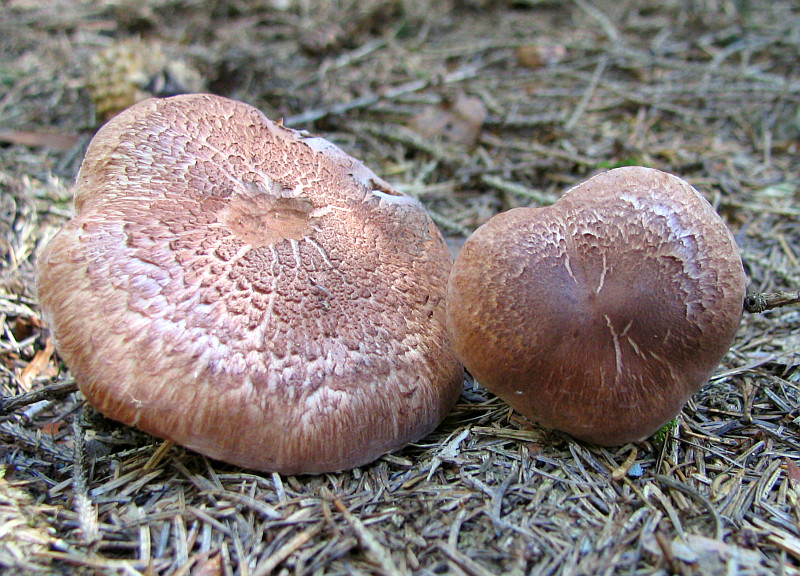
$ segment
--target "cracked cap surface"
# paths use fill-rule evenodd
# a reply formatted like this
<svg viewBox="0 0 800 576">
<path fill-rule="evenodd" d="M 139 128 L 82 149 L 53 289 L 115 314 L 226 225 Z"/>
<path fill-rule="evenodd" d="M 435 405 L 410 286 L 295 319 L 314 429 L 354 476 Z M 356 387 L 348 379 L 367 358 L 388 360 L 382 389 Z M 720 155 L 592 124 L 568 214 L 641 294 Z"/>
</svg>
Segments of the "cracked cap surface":
<svg viewBox="0 0 800 576">
<path fill-rule="evenodd" d="M 599 444 L 616 445 L 648 436 L 676 415 L 683 405 L 709 378 L 732 343 L 741 318 L 746 281 L 735 240 L 711 206 L 693 187 L 676 177 L 650 168 L 626 167 L 602 173 L 568 191 L 552 207 L 515 209 L 492 218 L 467 240 L 453 268 L 448 288 L 448 325 L 457 351 L 474 378 L 523 414 L 544 425 Z"/>
<path fill-rule="evenodd" d="M 76 216 L 63 227 L 39 258 L 38 290 L 41 305 L 62 356 L 89 401 L 108 416 L 217 459 L 255 469 L 288 473 L 320 473 L 359 466 L 427 434 L 442 420 L 456 401 L 462 382 L 462 368 L 453 351 L 444 326 L 444 299 L 451 258 L 438 231 L 419 202 L 398 192 L 330 142 L 274 124 L 251 106 L 209 94 L 146 100 L 112 119 L 94 137 L 78 176 L 75 195 Z"/>
</svg>

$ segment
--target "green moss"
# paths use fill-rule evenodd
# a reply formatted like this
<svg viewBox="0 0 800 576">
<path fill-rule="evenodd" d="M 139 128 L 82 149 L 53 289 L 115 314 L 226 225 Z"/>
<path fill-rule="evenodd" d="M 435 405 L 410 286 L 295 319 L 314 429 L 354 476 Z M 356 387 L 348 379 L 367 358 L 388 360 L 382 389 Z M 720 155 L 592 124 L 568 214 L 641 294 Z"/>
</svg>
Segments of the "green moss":
<svg viewBox="0 0 800 576">
<path fill-rule="evenodd" d="M 651 437 L 654 442 L 659 445 L 663 445 L 666 441 L 671 432 L 673 431 L 677 424 L 677 416 L 661 427 L 658 431 L 654 433 Z"/>
<path fill-rule="evenodd" d="M 621 167 L 630 166 L 640 166 L 651 167 L 642 157 L 629 157 L 620 159 L 603 161 L 597 164 L 595 168 L 602 170 L 608 170 Z"/>
</svg>

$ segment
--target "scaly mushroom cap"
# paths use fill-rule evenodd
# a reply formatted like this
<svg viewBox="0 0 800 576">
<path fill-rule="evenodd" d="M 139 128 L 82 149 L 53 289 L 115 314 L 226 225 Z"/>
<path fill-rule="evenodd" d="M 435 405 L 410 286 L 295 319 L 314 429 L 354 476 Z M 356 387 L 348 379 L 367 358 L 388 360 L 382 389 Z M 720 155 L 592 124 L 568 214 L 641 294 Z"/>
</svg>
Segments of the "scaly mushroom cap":
<svg viewBox="0 0 800 576">
<path fill-rule="evenodd" d="M 688 398 L 706 382 L 730 346 L 740 321 L 746 281 L 737 246 L 721 219 L 699 193 L 681 179 L 653 169 L 630 167 L 607 171 L 570 190 L 550 208 L 519 208 L 493 217 L 466 241 L 452 269 L 447 296 L 448 325 L 458 354 L 475 379 L 529 418 L 583 440 L 612 446 L 647 437 L 677 414 Z"/>
<path fill-rule="evenodd" d="M 40 303 L 61 355 L 89 401 L 107 416 L 224 461 L 260 470 L 288 473 L 318 473 L 360 466 L 429 433 L 451 409 L 461 389 L 462 369 L 448 339 L 444 323 L 444 299 L 451 258 L 440 234 L 419 202 L 400 193 L 329 142 L 274 124 L 248 105 L 208 94 L 146 100 L 112 119 L 95 135 L 79 173 L 75 195 L 76 215 L 58 234 L 40 256 L 38 286 Z"/>
</svg>

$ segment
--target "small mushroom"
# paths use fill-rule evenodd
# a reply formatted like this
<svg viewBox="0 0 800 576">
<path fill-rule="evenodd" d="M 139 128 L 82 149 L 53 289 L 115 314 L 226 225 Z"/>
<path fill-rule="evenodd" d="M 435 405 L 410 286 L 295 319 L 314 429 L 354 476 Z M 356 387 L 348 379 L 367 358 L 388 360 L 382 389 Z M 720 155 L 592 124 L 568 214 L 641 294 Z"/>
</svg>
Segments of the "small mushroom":
<svg viewBox="0 0 800 576">
<path fill-rule="evenodd" d="M 253 469 L 291 473 L 318 473 L 360 466 L 429 433 L 445 417 L 459 395 L 463 372 L 446 333 L 444 304 L 451 259 L 442 237 L 419 202 L 398 192 L 330 142 L 274 124 L 251 106 L 209 94 L 145 100 L 113 118 L 94 137 L 76 181 L 75 215 L 44 250 L 39 261 L 38 292 L 45 319 L 51 328 L 59 351 L 88 400 L 105 415 L 214 458 Z"/>
<path fill-rule="evenodd" d="M 514 209 L 492 218 L 467 239 L 451 272 L 447 297 L 447 323 L 458 354 L 474 378 L 525 416 L 583 440 L 604 445 L 616 445 L 646 437 L 670 420 L 708 379 L 732 343 L 741 318 L 746 280 L 736 242 L 709 203 L 687 183 L 667 173 L 640 167 L 626 167 L 602 173 L 567 192 L 551 207 Z"/>
</svg>

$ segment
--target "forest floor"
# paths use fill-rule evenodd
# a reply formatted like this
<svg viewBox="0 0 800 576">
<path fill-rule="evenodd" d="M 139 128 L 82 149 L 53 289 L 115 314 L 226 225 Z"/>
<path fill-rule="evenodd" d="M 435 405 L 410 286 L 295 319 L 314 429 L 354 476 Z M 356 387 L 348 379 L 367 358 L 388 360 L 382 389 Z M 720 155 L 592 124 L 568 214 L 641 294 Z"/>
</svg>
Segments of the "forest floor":
<svg viewBox="0 0 800 576">
<path fill-rule="evenodd" d="M 800 574 L 800 306 L 745 316 L 734 344 L 711 380 L 686 406 L 668 436 L 610 449 L 583 444 L 524 420 L 471 380 L 451 416 L 426 439 L 354 471 L 316 476 L 259 474 L 213 461 L 102 418 L 85 403 L 47 337 L 35 297 L 35 255 L 71 215 L 71 187 L 88 142 L 106 117 L 146 96 L 206 90 L 245 101 L 293 128 L 309 130 L 334 142 L 404 192 L 421 200 L 454 248 L 490 216 L 513 207 L 550 204 L 566 189 L 609 167 L 639 163 L 686 178 L 711 201 L 736 236 L 752 291 L 799 290 L 800 282 L 800 8 L 794 0 L 548 0 L 424 2 L 420 0 L 135 0 L 2 0 L 0 14 L 0 566 L 4 573 L 209 575 L 324 574 Z"/>
</svg>

